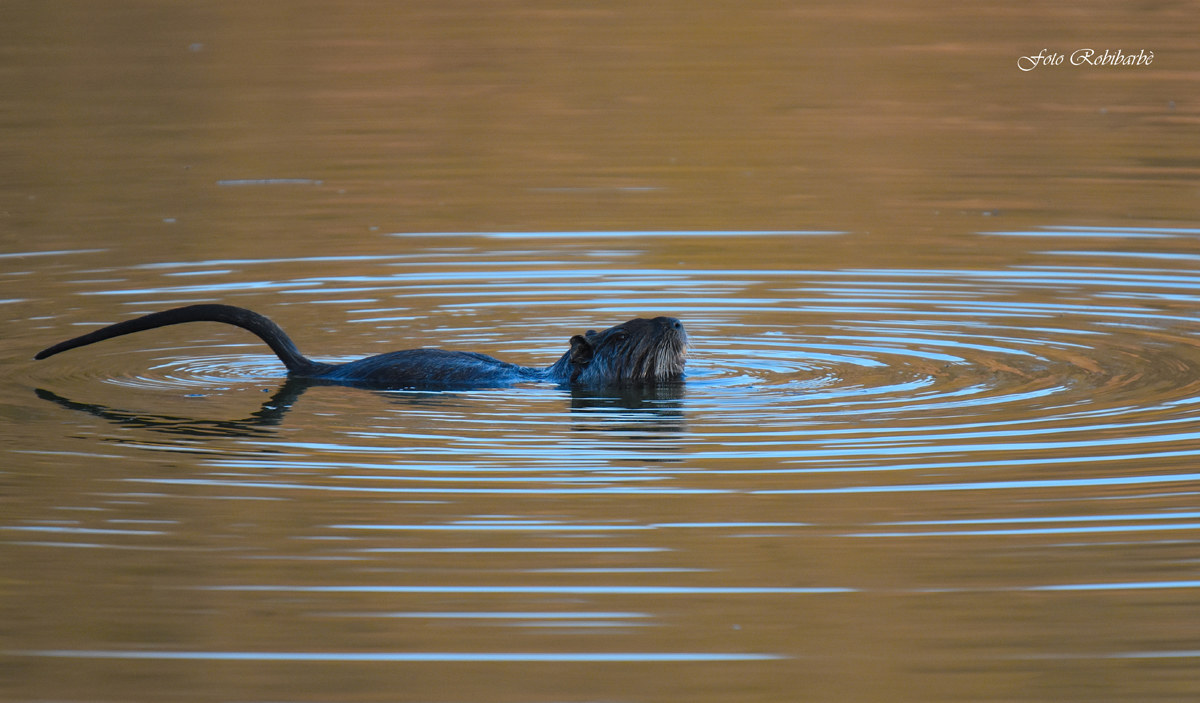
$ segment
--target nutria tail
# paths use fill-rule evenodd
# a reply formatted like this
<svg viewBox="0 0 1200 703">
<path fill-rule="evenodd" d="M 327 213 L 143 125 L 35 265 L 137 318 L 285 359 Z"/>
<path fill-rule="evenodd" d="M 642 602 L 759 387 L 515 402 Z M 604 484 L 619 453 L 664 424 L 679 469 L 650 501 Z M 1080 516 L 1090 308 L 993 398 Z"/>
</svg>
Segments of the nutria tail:
<svg viewBox="0 0 1200 703">
<path fill-rule="evenodd" d="M 117 323 L 59 343 L 37 353 L 35 359 L 40 360 L 64 351 L 115 337 L 165 326 L 190 322 L 219 322 L 238 326 L 255 334 L 269 346 L 293 375 L 310 376 L 329 369 L 329 365 L 312 361 L 301 354 L 294 343 L 279 326 L 265 316 L 243 308 L 219 304 L 198 304 L 155 313 Z"/>
</svg>

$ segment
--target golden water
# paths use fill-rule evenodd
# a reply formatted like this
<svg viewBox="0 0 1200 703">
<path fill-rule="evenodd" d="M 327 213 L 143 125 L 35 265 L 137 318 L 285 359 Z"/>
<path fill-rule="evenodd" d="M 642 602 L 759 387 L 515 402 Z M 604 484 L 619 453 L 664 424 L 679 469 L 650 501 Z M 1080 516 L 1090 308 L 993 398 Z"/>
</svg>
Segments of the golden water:
<svg viewBox="0 0 1200 703">
<path fill-rule="evenodd" d="M 0 416 L 0 699 L 19 701 L 1180 701 L 1200 698 L 1200 212 L 1200 59 L 1194 3 L 1087 8 L 989 3 L 821 4 L 207 3 L 19 3 L 2 10 L 7 39 L 0 53 Z M 572 334 L 637 316 L 669 314 L 683 319 L 693 342 L 685 387 L 650 397 L 611 397 L 546 386 L 435 394 L 285 386 L 281 364 L 244 331 L 207 324 L 157 330 L 33 362 L 36 350 L 105 322 L 201 300 L 243 305 L 271 316 L 313 357 L 334 360 L 423 345 L 476 350 L 528 365 L 551 364 Z M 1018 66 L 1020 56 L 1085 49 L 1155 52 L 1150 67 Z"/>
</svg>

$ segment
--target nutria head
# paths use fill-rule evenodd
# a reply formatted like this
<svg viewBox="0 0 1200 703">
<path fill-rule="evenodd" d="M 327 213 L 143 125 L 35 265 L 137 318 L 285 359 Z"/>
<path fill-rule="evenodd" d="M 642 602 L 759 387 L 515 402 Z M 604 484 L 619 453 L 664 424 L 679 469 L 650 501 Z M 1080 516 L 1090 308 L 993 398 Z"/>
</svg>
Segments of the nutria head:
<svg viewBox="0 0 1200 703">
<path fill-rule="evenodd" d="M 680 320 L 669 317 L 658 317 L 653 319 L 635 319 L 599 332 L 590 329 L 586 334 L 572 337 L 570 350 L 551 368 L 569 383 L 593 387 L 652 384 L 682 379 L 687 343 L 687 335 Z"/>
</svg>

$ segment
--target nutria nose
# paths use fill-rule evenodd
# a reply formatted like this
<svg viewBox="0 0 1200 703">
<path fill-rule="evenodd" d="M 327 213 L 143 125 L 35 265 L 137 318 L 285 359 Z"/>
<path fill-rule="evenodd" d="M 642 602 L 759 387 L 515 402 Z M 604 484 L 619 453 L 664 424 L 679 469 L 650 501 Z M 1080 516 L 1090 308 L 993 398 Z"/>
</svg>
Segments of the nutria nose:
<svg viewBox="0 0 1200 703">
<path fill-rule="evenodd" d="M 677 331 L 683 331 L 683 325 L 681 321 L 675 318 L 671 317 L 660 316 L 660 317 L 655 318 L 654 322 L 661 326 L 669 327 Z"/>
</svg>

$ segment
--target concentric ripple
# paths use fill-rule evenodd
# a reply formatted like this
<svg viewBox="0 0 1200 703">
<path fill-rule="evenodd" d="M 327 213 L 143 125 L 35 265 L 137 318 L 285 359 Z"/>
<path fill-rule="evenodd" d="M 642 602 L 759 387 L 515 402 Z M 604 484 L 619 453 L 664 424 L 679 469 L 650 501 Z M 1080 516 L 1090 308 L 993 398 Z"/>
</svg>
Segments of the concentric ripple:
<svg viewBox="0 0 1200 703">
<path fill-rule="evenodd" d="M 786 309 L 773 308 L 778 317 L 799 320 L 786 331 L 741 326 L 734 335 L 706 342 L 713 347 L 696 353 L 711 366 L 694 374 L 702 385 L 725 389 L 751 388 L 776 396 L 773 400 L 822 414 L 872 412 L 926 413 L 1043 410 L 1048 406 L 1073 409 L 1110 403 L 1131 395 L 1143 404 L 1160 405 L 1193 395 L 1199 354 L 1187 315 L 1147 314 L 1144 308 L 1110 305 L 1055 305 L 990 299 L 984 286 L 995 276 L 987 271 L 968 278 L 952 273 L 955 288 L 965 293 L 984 289 L 981 294 L 934 298 L 925 290 L 899 287 L 893 271 L 859 271 L 850 289 L 826 288 L 801 292 Z M 948 279 L 942 271 L 922 272 L 924 280 Z M 872 284 L 885 294 L 872 296 Z"/>
<path fill-rule="evenodd" d="M 744 394 L 757 400 L 742 404 L 708 431 L 719 447 L 820 471 L 964 468 L 1023 462 L 1044 463 L 1191 456 L 1200 450 L 1200 435 L 1194 429 L 1200 385 L 1200 346 L 1196 342 L 1197 323 L 1189 309 L 1200 275 L 1172 270 L 1060 266 L 990 271 L 894 270 L 806 273 L 811 285 L 776 289 L 784 303 L 773 307 L 771 328 L 745 324 L 695 354 L 708 368 L 698 373 L 690 397 L 704 393 L 715 410 L 725 394 Z"/>
<path fill-rule="evenodd" d="M 985 236 L 987 266 L 928 257 L 918 265 L 822 266 L 804 247 L 846 249 L 836 234 L 761 232 L 740 266 L 716 267 L 735 233 L 690 238 L 675 256 L 670 233 L 414 236 L 402 255 L 159 263 L 67 278 L 92 307 L 41 319 L 31 350 L 96 325 L 189 302 L 227 302 L 269 314 L 312 358 L 335 361 L 417 345 L 476 350 L 527 365 L 547 365 L 564 352 L 570 335 L 640 316 L 670 314 L 683 320 L 691 342 L 686 383 L 628 392 L 570 390 L 548 384 L 440 393 L 333 387 L 286 379 L 282 365 L 244 329 L 196 324 L 149 331 L 22 366 L 22 391 L 55 438 L 14 453 L 46 487 L 43 505 L 0 523 L 0 536 L 50 565 L 68 548 L 120 585 L 132 573 L 153 573 L 172 614 L 178 597 L 199 597 L 237 633 L 250 612 L 268 639 L 138 646 L 85 637 L 14 648 L 12 656 L 41 660 L 162 662 L 249 661 L 342 663 L 727 662 L 731 665 L 822 657 L 831 633 L 865 634 L 870 662 L 880 635 L 907 644 L 934 621 L 936 646 L 972 650 L 981 632 L 1016 655 L 1093 656 L 1095 613 L 1125 612 L 1104 651 L 1192 661 L 1185 596 L 1194 590 L 1200 405 L 1199 276 L 1189 234 L 1049 231 Z M 1044 645 L 1051 630 L 1072 628 L 1084 637 Z M 343 627 L 354 636 L 331 649 L 328 635 Z M 185 564 L 177 576 L 161 575 L 163 563 Z"/>
<path fill-rule="evenodd" d="M 223 354 L 216 356 L 203 355 L 195 357 L 177 358 L 161 361 L 143 371 L 127 376 L 108 378 L 106 382 L 120 386 L 148 390 L 172 390 L 197 391 L 209 388 L 228 388 L 256 382 L 261 383 L 279 383 L 284 377 L 286 372 L 279 360 L 272 356 Z"/>
<path fill-rule="evenodd" d="M 321 331 L 333 331 L 339 359 L 421 345 L 477 350 L 528 365 L 548 365 L 564 351 L 569 335 L 637 316 L 668 313 L 684 320 L 692 342 L 685 388 L 638 398 L 573 393 L 547 386 L 442 395 L 472 408 L 506 407 L 513 412 L 468 417 L 452 412 L 462 437 L 447 445 L 442 427 L 423 434 L 405 423 L 416 396 L 385 393 L 395 416 L 349 433 L 335 455 L 368 455 L 417 440 L 406 459 L 441 464 L 456 456 L 461 469 L 511 467 L 517 455 L 529 467 L 607 468 L 611 461 L 660 460 L 686 450 L 688 470 L 723 472 L 958 470 L 1033 460 L 1044 463 L 1194 455 L 1200 451 L 1200 436 L 1194 432 L 1200 361 L 1195 310 L 1200 280 L 1185 252 L 1172 258 L 1151 247 L 1190 242 L 1189 231 L 1060 230 L 979 234 L 1009 242 L 1050 240 L 1054 245 L 1019 258 L 1022 263 L 988 268 L 660 268 L 634 265 L 641 247 L 699 233 L 508 233 L 527 246 L 499 259 L 480 256 L 495 238 L 485 235 L 409 235 L 418 245 L 404 255 L 161 263 L 138 269 L 136 286 L 87 292 L 107 300 L 192 296 L 239 303 L 225 294 L 234 287 L 283 291 L 274 297 L 322 314 Z M 189 393 L 283 384 L 283 367 L 242 332 L 211 332 L 206 342 L 121 355 L 115 348 L 56 367 L 68 380 Z M 747 236 L 782 241 L 843 236 L 827 232 L 721 232 L 720 237 Z M 307 352 L 322 341 L 311 326 L 294 335 Z M 610 442 L 612 431 L 633 431 L 640 441 L 616 448 Z M 555 440 L 531 445 L 521 439 L 531 433 Z M 288 318 L 289 307 L 276 307 L 267 313 Z M 589 260 L 570 253 L 580 248 L 595 252 Z M 1133 251 L 1113 251 L 1113 244 L 1137 244 Z"/>
<path fill-rule="evenodd" d="M 41 385 L 87 387 L 117 387 L 121 389 L 196 394 L 216 390 L 279 385 L 286 379 L 286 370 L 276 357 L 249 352 L 241 354 L 227 352 L 214 354 L 212 347 L 198 346 L 174 349 L 169 352 L 136 349 L 137 343 L 124 342 L 124 347 L 135 347 L 133 351 L 114 345 L 115 349 L 98 347 L 94 353 L 65 354 L 55 358 L 55 363 L 39 362 L 35 377 Z"/>
</svg>

